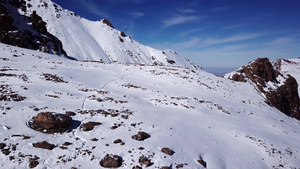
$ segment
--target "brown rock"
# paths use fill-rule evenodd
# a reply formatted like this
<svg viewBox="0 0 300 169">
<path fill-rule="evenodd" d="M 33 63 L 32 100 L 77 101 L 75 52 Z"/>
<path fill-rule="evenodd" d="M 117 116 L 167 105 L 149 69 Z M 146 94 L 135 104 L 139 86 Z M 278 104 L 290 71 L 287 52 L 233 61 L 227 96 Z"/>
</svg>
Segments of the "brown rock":
<svg viewBox="0 0 300 169">
<path fill-rule="evenodd" d="M 151 162 L 149 158 L 148 160 L 148 158 L 144 156 L 140 156 L 139 161 L 139 163 L 142 165 L 146 165 L 144 166 L 148 167 L 154 164 L 154 163 Z"/>
<path fill-rule="evenodd" d="M 6 144 L 4 143 L 0 143 L 0 149 L 4 149 L 2 148 L 6 147 Z"/>
<path fill-rule="evenodd" d="M 100 162 L 100 165 L 105 168 L 117 168 L 121 166 L 123 161 L 121 157 L 117 155 L 111 155 L 107 154 Z"/>
<path fill-rule="evenodd" d="M 114 29 L 113 25 L 112 25 L 108 19 L 104 19 L 101 21 L 110 27 Z"/>
<path fill-rule="evenodd" d="M 142 131 L 140 132 L 138 132 L 138 134 L 132 136 L 132 140 L 133 139 L 140 141 L 143 141 L 151 136 L 147 133 Z"/>
<path fill-rule="evenodd" d="M 42 112 L 37 115 L 38 116 L 33 117 L 33 118 L 29 123 L 32 128 L 38 131 L 46 133 L 50 133 L 65 132 L 72 122 L 72 118 L 70 116 L 63 114 L 57 114 L 49 112 Z"/>
<path fill-rule="evenodd" d="M 202 159 L 198 160 L 197 160 L 202 166 L 206 168 L 207 167 L 207 163 Z"/>
<path fill-rule="evenodd" d="M 162 152 L 171 156 L 174 154 L 174 151 L 169 148 L 165 148 L 167 147 L 163 148 L 162 147 L 161 152 Z"/>
<path fill-rule="evenodd" d="M 75 116 L 76 114 L 76 113 L 71 111 L 67 111 L 66 114 L 70 116 Z"/>
<path fill-rule="evenodd" d="M 81 129 L 84 131 L 90 131 L 94 129 L 94 126 L 97 126 L 103 124 L 99 122 L 88 122 L 86 123 L 85 123 L 81 125 Z"/>
<path fill-rule="evenodd" d="M 171 166 L 163 166 L 159 169 L 171 169 Z"/>
<path fill-rule="evenodd" d="M 28 168 L 29 167 L 30 168 L 35 168 L 38 164 L 39 166 L 39 162 L 36 160 L 30 160 Z"/>
<path fill-rule="evenodd" d="M 36 148 L 40 148 L 50 150 L 54 149 L 56 147 L 52 144 L 47 142 L 48 141 L 45 141 L 41 142 L 33 143 L 33 146 Z"/>
</svg>

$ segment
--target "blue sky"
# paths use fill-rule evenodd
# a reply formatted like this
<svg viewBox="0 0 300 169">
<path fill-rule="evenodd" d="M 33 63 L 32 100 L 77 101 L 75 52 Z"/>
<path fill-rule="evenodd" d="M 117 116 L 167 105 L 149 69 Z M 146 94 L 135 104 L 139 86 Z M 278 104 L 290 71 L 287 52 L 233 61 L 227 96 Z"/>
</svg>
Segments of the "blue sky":
<svg viewBox="0 0 300 169">
<path fill-rule="evenodd" d="M 171 49 L 202 67 L 209 69 L 214 68 L 223 69 L 238 68 L 259 57 L 267 57 L 271 60 L 279 58 L 291 58 L 300 57 L 300 0 L 190 0 L 53 0 L 63 7 L 70 10 L 87 19 L 96 21 L 105 18 L 110 20 L 116 29 L 123 31 L 137 41 L 149 46 L 160 49 Z"/>
</svg>

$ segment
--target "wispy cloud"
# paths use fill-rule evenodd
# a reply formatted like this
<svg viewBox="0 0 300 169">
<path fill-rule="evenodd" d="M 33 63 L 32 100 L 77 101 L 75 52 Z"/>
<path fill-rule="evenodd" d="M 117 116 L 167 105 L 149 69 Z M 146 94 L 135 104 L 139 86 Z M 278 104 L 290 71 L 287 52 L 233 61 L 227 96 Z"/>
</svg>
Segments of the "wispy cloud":
<svg viewBox="0 0 300 169">
<path fill-rule="evenodd" d="M 195 28 L 193 29 L 187 30 L 183 32 L 179 33 L 179 36 L 185 37 L 193 34 L 201 31 L 206 29 L 210 27 L 211 26 L 204 26 L 202 27 Z"/>
<path fill-rule="evenodd" d="M 135 11 L 136 12 L 132 12 L 128 14 L 134 18 L 132 19 L 137 19 L 143 17 L 145 14 L 144 13 Z"/>
<path fill-rule="evenodd" d="M 198 16 L 175 16 L 177 17 L 170 18 L 164 21 L 164 26 L 163 28 L 171 27 L 172 26 L 181 24 L 190 22 L 200 19 L 200 17 Z"/>
<path fill-rule="evenodd" d="M 183 8 L 185 9 L 178 9 L 179 12 L 185 14 L 191 14 L 196 13 L 196 10 L 188 8 Z"/>
<path fill-rule="evenodd" d="M 184 50 L 194 48 L 201 48 L 208 47 L 221 44 L 226 45 L 226 43 L 238 42 L 243 41 L 249 40 L 261 37 L 269 34 L 257 33 L 255 34 L 245 34 L 229 36 L 230 37 L 218 38 L 210 37 L 203 39 L 205 38 L 194 37 L 186 41 L 179 43 L 173 43 L 173 44 L 172 48 L 177 49 L 182 49 Z"/>
<path fill-rule="evenodd" d="M 215 7 L 210 10 L 213 12 L 218 12 L 225 11 L 230 9 L 230 7 L 226 6 L 218 6 L 220 7 Z"/>
<path fill-rule="evenodd" d="M 224 26 L 223 29 L 225 29 L 229 30 L 230 29 L 234 29 L 244 27 L 249 25 L 251 24 L 238 24 L 234 25 Z"/>
<path fill-rule="evenodd" d="M 109 14 L 103 10 L 99 8 L 100 7 L 93 2 L 94 1 L 88 0 L 75 0 L 81 4 L 79 5 L 85 6 L 83 7 L 87 8 L 87 11 L 100 17 L 109 18 Z"/>
<path fill-rule="evenodd" d="M 256 33 L 254 34 L 246 34 L 236 35 L 228 37 L 222 38 L 209 38 L 204 41 L 203 41 L 201 45 L 206 46 L 214 45 L 219 44 L 227 43 L 231 42 L 235 42 L 247 40 L 253 39 L 268 35 L 267 33 Z"/>
</svg>

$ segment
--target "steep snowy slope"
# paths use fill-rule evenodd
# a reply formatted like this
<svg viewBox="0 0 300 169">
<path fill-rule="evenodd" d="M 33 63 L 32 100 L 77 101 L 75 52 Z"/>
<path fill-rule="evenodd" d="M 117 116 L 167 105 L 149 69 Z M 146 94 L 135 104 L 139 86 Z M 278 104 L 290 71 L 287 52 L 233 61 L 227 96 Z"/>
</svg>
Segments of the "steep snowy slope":
<svg viewBox="0 0 300 169">
<path fill-rule="evenodd" d="M 74 13 L 63 9 L 61 7 L 50 0 L 25 0 L 23 5 L 19 12 L 24 15 L 29 16 L 35 11 L 47 24 L 46 26 L 49 32 L 57 37 L 62 43 L 64 49 L 68 55 L 79 60 L 86 60 L 101 61 L 105 63 L 131 63 L 151 65 L 168 65 L 179 66 L 189 68 L 195 68 L 195 66 L 184 58 L 180 56 L 173 51 L 169 50 L 157 50 L 147 46 L 145 46 L 131 39 L 131 37 L 120 31 L 116 30 L 108 20 L 100 20 L 95 22 L 87 20 L 78 16 Z"/>
<path fill-rule="evenodd" d="M 165 66 L 146 66 L 74 61 L 42 53 L 0 44 L 0 79 L 1 83 L 0 110 L 0 168 L 101 168 L 100 163 L 107 154 L 114 154 L 120 168 L 162 168 L 180 168 L 195 169 L 204 168 L 215 169 L 226 168 L 230 169 L 277 168 L 285 168 L 298 169 L 300 165 L 300 147 L 299 143 L 300 133 L 300 123 L 295 119 L 289 117 L 265 103 L 265 97 L 250 84 L 233 81 L 215 76 L 200 70 L 195 70 Z M 74 115 L 69 131 L 62 133 L 48 134 L 36 131 L 29 127 L 33 118 L 40 112 L 49 112 Z M 133 136 L 141 131 L 146 132 L 149 137 L 142 141 L 135 140 Z M 45 144 L 44 140 L 50 143 L 49 149 L 35 148 Z M 84 125 L 88 122 L 96 122 L 88 124 L 98 124 L 93 127 Z"/>
</svg>

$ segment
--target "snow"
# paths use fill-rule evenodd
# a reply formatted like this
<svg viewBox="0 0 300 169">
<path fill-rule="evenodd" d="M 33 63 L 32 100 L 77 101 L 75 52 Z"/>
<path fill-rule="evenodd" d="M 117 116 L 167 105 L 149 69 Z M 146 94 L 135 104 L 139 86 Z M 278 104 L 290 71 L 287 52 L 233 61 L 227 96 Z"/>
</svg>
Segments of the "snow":
<svg viewBox="0 0 300 169">
<path fill-rule="evenodd" d="M 265 103 L 264 97 L 249 83 L 234 82 L 224 78 L 218 77 L 204 71 L 185 68 L 166 66 L 152 66 L 132 64 L 112 64 L 92 62 L 75 61 L 56 56 L 0 44 L 0 65 L 1 73 L 0 80 L 3 85 L 8 85 L 14 93 L 27 97 L 21 102 L 1 100 L 0 129 L 0 143 L 6 143 L 5 149 L 11 150 L 10 155 L 0 154 L 0 168 L 28 168 L 29 159 L 37 155 L 39 164 L 36 168 L 79 168 L 100 167 L 99 162 L 107 154 L 115 154 L 121 156 L 124 161 L 120 168 L 131 168 L 139 164 L 138 160 L 141 155 L 147 156 L 154 164 L 148 168 L 158 168 L 171 165 L 175 169 L 177 164 L 183 164 L 184 168 L 203 168 L 196 160 L 203 159 L 207 164 L 207 168 L 213 169 L 226 168 L 234 169 L 247 168 L 299 168 L 300 162 L 299 130 L 300 122 L 287 116 Z M 78 125 L 70 132 L 59 134 L 44 134 L 30 128 L 26 125 L 29 120 L 39 112 L 47 112 L 64 113 L 69 110 L 77 113 L 72 117 L 75 121 L 83 123 L 91 121 L 101 122 L 103 124 L 96 127 L 91 131 L 82 131 Z M 45 140 L 57 146 L 52 150 L 47 150 L 35 148 L 31 144 Z M 137 141 L 130 138 L 139 131 L 145 131 L 152 136 L 144 141 Z M 119 111 L 120 115 L 115 117 L 109 115 L 105 116 L 95 112 L 100 109 L 109 112 Z M 166 155 L 159 150 L 163 147 L 168 147 L 175 152 L 173 156 Z M 56 82 L 45 78 L 46 73 L 60 78 L 64 82 Z M 126 145 L 112 143 L 117 139 L 122 139 Z M 65 149 L 59 148 L 66 142 L 73 143 Z M 128 119 L 123 119 L 121 115 L 128 115 Z M 16 76 L 6 76 L 12 73 Z M 112 126 L 118 127 L 113 131 Z M 29 135 L 29 139 L 22 138 Z M 95 137 L 99 141 L 92 141 Z M 145 148 L 140 151 L 139 147 Z"/>
</svg>

